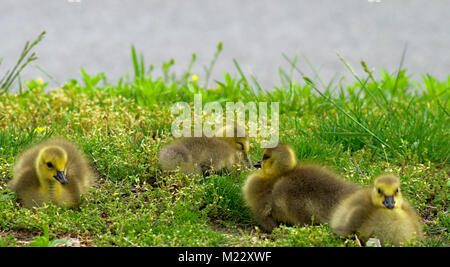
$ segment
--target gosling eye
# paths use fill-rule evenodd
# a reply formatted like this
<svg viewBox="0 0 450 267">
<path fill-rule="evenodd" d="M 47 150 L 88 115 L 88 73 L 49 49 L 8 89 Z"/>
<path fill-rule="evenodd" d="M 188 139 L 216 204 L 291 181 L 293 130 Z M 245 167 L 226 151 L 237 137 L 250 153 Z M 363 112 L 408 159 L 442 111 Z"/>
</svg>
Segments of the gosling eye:
<svg viewBox="0 0 450 267">
<path fill-rule="evenodd" d="M 266 154 L 263 155 L 263 160 L 266 160 L 270 158 L 270 156 Z"/>
<path fill-rule="evenodd" d="M 237 144 L 240 150 L 244 150 L 244 145 L 242 143 L 238 142 Z"/>
<path fill-rule="evenodd" d="M 377 190 L 379 194 L 382 194 L 381 189 L 379 187 L 378 190 Z"/>
<path fill-rule="evenodd" d="M 46 163 L 49 168 L 53 168 L 53 164 L 50 162 L 48 162 Z"/>
<path fill-rule="evenodd" d="M 397 194 L 399 191 L 398 187 L 395 192 Z"/>
</svg>

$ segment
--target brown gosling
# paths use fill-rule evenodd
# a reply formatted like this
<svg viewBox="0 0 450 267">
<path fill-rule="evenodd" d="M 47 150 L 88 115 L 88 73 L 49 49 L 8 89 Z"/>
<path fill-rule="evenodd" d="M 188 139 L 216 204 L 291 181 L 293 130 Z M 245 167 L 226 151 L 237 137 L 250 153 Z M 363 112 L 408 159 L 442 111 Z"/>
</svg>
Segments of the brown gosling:
<svg viewBox="0 0 450 267">
<path fill-rule="evenodd" d="M 237 137 L 235 134 L 235 137 L 189 137 L 181 138 L 162 148 L 159 154 L 159 161 L 163 170 L 168 171 L 175 171 L 179 169 L 181 173 L 189 174 L 193 173 L 207 175 L 217 172 L 226 171 L 231 171 L 237 165 L 251 167 L 248 156 L 249 146 L 250 146 L 248 137 Z"/>
<path fill-rule="evenodd" d="M 243 187 L 243 195 L 255 218 L 265 231 L 271 232 L 280 223 L 291 225 L 306 225 L 316 223 L 323 223 L 329 221 L 331 211 L 338 202 L 346 196 L 359 189 L 357 185 L 345 181 L 339 178 L 333 173 L 317 165 L 304 165 L 298 164 L 295 153 L 292 148 L 287 145 L 280 144 L 276 147 L 263 150 L 263 157 L 260 163 L 255 164 L 255 168 L 261 166 L 262 168 L 249 176 Z"/>
<path fill-rule="evenodd" d="M 358 234 L 361 239 L 365 241 L 372 237 L 377 237 L 384 246 L 387 243 L 397 246 L 408 241 L 423 239 L 422 224 L 421 219 L 408 202 L 402 196 L 400 189 L 400 179 L 393 175 L 388 174 L 379 176 L 375 179 L 373 187 L 369 189 L 362 189 L 345 198 L 335 209 L 332 214 L 330 225 L 335 232 L 343 237 L 352 234 Z"/>
<path fill-rule="evenodd" d="M 41 206 L 45 203 L 50 202 L 59 206 L 66 207 L 70 207 L 79 206 L 81 199 L 81 195 L 87 192 L 94 182 L 94 175 L 85 157 L 76 146 L 68 141 L 60 139 L 49 140 L 32 147 L 25 151 L 19 156 L 13 172 L 13 178 L 8 184 L 10 189 L 18 194 L 19 199 L 23 202 L 24 206 L 28 208 Z"/>
</svg>

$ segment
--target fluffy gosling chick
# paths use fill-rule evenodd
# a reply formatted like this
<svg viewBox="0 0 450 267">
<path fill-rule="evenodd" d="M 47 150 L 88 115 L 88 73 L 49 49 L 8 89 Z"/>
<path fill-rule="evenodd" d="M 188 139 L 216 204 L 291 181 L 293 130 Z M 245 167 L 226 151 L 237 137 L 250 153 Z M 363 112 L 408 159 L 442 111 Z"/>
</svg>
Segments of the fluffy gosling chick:
<svg viewBox="0 0 450 267">
<path fill-rule="evenodd" d="M 181 138 L 166 146 L 160 151 L 159 160 L 162 169 L 168 171 L 174 171 L 179 168 L 181 173 L 187 174 L 192 173 L 207 175 L 215 171 L 231 170 L 237 164 L 250 168 L 250 162 L 248 157 L 249 145 L 249 141 L 248 137 L 237 137 L 235 134 L 235 137 L 193 137 Z"/>
<path fill-rule="evenodd" d="M 42 205 L 43 203 L 50 202 L 60 206 L 71 207 L 79 205 L 81 198 L 81 194 L 86 193 L 93 183 L 94 179 L 93 173 L 85 158 L 75 145 L 65 140 L 58 139 L 47 141 L 32 147 L 19 156 L 17 163 L 14 169 L 13 179 L 9 182 L 9 188 L 18 194 L 25 207 L 29 208 Z"/>
<path fill-rule="evenodd" d="M 376 237 L 380 240 L 381 244 L 389 243 L 393 245 L 397 245 L 414 239 L 419 240 L 423 238 L 421 219 L 410 205 L 402 196 L 400 189 L 400 179 L 394 175 L 386 174 L 376 178 L 372 188 L 359 190 L 342 201 L 333 212 L 330 225 L 335 232 L 343 236 L 346 236 L 353 233 L 358 233 L 365 242 L 371 237 Z"/>
<path fill-rule="evenodd" d="M 265 231 L 271 231 L 281 223 L 292 225 L 296 224 L 304 225 L 313 223 L 312 217 L 314 217 L 314 223 L 319 223 L 328 222 L 332 208 L 344 197 L 356 191 L 359 187 L 351 183 L 344 181 L 331 172 L 317 165 L 298 165 L 294 150 L 287 145 L 280 144 L 276 147 L 263 150 L 263 160 L 254 167 L 263 167 L 248 177 L 243 187 L 243 195 L 255 218 Z"/>
</svg>

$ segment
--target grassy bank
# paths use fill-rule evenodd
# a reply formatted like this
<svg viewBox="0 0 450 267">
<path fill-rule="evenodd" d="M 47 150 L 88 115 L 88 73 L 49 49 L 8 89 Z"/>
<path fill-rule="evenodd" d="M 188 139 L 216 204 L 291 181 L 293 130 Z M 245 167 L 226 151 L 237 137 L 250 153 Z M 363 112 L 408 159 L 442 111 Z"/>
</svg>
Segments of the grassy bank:
<svg viewBox="0 0 450 267">
<path fill-rule="evenodd" d="M 411 81 L 404 70 L 393 74 L 382 72 L 376 79 L 371 72 L 353 82 L 331 83 L 323 86 L 307 78 L 300 82 L 292 82 L 291 77 L 283 73 L 280 86 L 265 92 L 252 77 L 224 75 L 223 80 L 209 83 L 210 90 L 204 90 L 205 83 L 192 80 L 190 71 L 178 77 L 170 73 L 170 62 L 163 66 L 163 77 L 153 77 L 134 53 L 134 77 L 122 79 L 115 85 L 107 84 L 105 74 L 91 75 L 83 72 L 84 80 L 68 82 L 60 88 L 50 90 L 46 82 L 30 80 L 19 94 L 0 94 L 0 246 L 53 246 L 70 240 L 83 246 L 359 246 L 354 236 L 344 239 L 335 235 L 327 225 L 300 227 L 280 226 L 271 235 L 261 232 L 252 218 L 242 199 L 240 188 L 251 170 L 233 173 L 226 176 L 164 175 L 158 167 L 157 154 L 161 147 L 173 139 L 170 133 L 173 116 L 170 111 L 171 104 L 180 101 L 192 103 L 194 94 L 202 93 L 203 103 L 213 101 L 280 102 L 280 141 L 293 145 L 301 161 L 316 162 L 329 166 L 348 180 L 366 186 L 370 185 L 375 175 L 385 172 L 393 173 L 401 177 L 403 194 L 419 212 L 425 224 L 426 240 L 413 245 L 428 246 L 448 246 L 450 222 L 448 214 L 450 185 L 449 178 L 450 124 L 448 99 L 450 90 L 450 78 L 441 82 L 427 74 L 421 81 Z M 62 136 L 77 143 L 86 154 L 97 173 L 97 184 L 83 199 L 80 209 L 64 209 L 51 205 L 31 210 L 21 207 L 16 201 L 16 195 L 7 189 L 6 184 L 11 178 L 16 155 L 31 145 L 51 136 Z M 256 140 L 251 140 L 253 144 L 250 154 L 251 161 L 260 160 L 261 150 Z"/>
</svg>

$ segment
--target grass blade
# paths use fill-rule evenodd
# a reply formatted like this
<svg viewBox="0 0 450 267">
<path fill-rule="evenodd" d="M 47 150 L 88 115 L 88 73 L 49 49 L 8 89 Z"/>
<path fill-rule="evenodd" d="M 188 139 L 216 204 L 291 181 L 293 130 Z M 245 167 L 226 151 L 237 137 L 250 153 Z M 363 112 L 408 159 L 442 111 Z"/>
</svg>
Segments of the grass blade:
<svg viewBox="0 0 450 267">
<path fill-rule="evenodd" d="M 16 64 L 12 69 L 13 70 L 8 70 L 0 81 L 0 95 L 8 91 L 15 80 L 23 69 L 32 62 L 38 59 L 35 53 L 32 53 L 27 59 L 27 56 L 32 49 L 40 42 L 41 42 L 47 32 L 43 31 L 36 40 L 31 43 L 27 41 Z M 23 61 L 26 59 L 25 63 Z"/>
<path fill-rule="evenodd" d="M 293 63 L 284 53 L 283 55 L 288 62 L 295 67 L 296 71 L 303 76 L 303 78 L 307 84 L 311 86 L 314 90 L 331 103 L 338 108 L 341 112 L 364 130 L 381 143 L 386 146 L 390 148 L 390 146 L 385 142 L 369 129 L 354 118 L 349 114 L 329 97 L 324 94 L 320 91 L 312 80 L 307 77 L 303 75 L 303 73 L 298 67 L 293 65 Z"/>
</svg>

